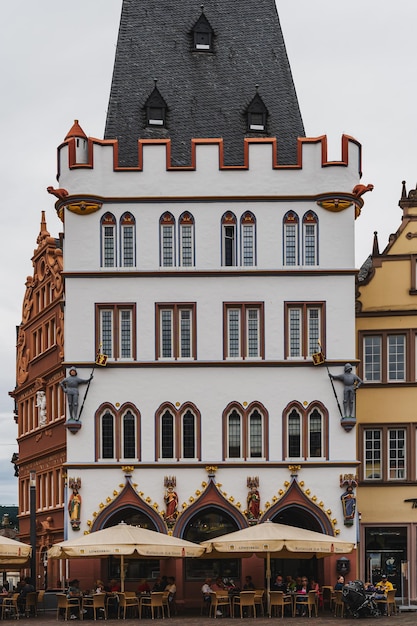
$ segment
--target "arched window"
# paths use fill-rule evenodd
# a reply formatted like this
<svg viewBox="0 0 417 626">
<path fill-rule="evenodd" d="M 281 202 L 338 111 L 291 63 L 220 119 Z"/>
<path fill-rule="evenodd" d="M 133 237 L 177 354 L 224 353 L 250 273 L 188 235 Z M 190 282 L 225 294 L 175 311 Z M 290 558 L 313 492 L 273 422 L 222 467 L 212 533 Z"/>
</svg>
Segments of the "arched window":
<svg viewBox="0 0 417 626">
<path fill-rule="evenodd" d="M 249 416 L 249 458 L 261 458 L 263 455 L 263 419 L 261 414 L 258 409 L 254 409 Z"/>
<path fill-rule="evenodd" d="M 303 218 L 303 265 L 314 266 L 318 265 L 318 216 L 312 211 L 308 211 Z"/>
<path fill-rule="evenodd" d="M 179 265 L 183 267 L 188 267 L 195 266 L 194 228 L 194 217 L 188 212 L 184 212 L 179 218 Z"/>
<path fill-rule="evenodd" d="M 113 459 L 115 456 L 115 417 L 109 412 L 111 411 L 106 411 L 101 418 L 101 455 L 100 455 L 102 459 Z"/>
<path fill-rule="evenodd" d="M 95 431 L 96 451 L 95 456 L 96 460 L 111 459 L 115 461 L 125 460 L 136 461 L 140 460 L 140 415 L 133 405 L 124 403 L 121 407 L 116 408 L 111 405 L 102 405 L 97 411 L 95 417 Z"/>
<path fill-rule="evenodd" d="M 267 450 L 268 446 L 267 442 L 268 428 L 268 413 L 264 407 L 258 402 L 253 402 L 249 406 L 244 407 L 236 403 L 228 406 L 223 413 L 223 433 L 224 437 L 223 446 L 223 459 L 242 459 L 249 460 L 254 459 L 267 459 L 268 455 Z"/>
<path fill-rule="evenodd" d="M 115 267 L 116 263 L 116 219 L 111 213 L 107 212 L 101 219 L 101 267 Z"/>
<path fill-rule="evenodd" d="M 287 407 L 283 415 L 284 419 L 283 426 L 284 459 L 297 459 L 328 458 L 328 414 L 326 410 L 319 402 L 315 402 L 306 407 L 297 402 Z"/>
<path fill-rule="evenodd" d="M 301 455 L 301 415 L 294 407 L 288 416 L 288 456 L 290 457 L 299 458 Z"/>
<path fill-rule="evenodd" d="M 123 459 L 137 459 L 136 444 L 137 437 L 136 432 L 136 418 L 134 414 L 128 409 L 122 417 L 122 431 L 123 453 Z"/>
<path fill-rule="evenodd" d="M 170 459 L 174 458 L 174 417 L 170 411 L 166 410 L 162 416 L 161 421 L 161 458 L 166 458 Z"/>
<path fill-rule="evenodd" d="M 308 425 L 309 447 L 309 456 L 313 458 L 316 457 L 322 457 L 323 455 L 322 449 L 323 431 L 323 419 L 322 415 L 316 407 L 308 414 Z"/>
<path fill-rule="evenodd" d="M 182 458 L 195 458 L 196 443 L 196 439 L 195 416 L 189 408 L 182 417 Z"/>
<path fill-rule="evenodd" d="M 221 222 L 222 234 L 222 266 L 236 266 L 237 262 L 236 245 L 237 247 L 236 236 L 236 226 L 237 222 L 234 213 L 228 212 L 223 215 Z"/>
<path fill-rule="evenodd" d="M 283 222 L 283 265 L 288 266 L 294 266 L 299 264 L 299 219 L 297 215 L 294 211 L 289 211 L 284 215 Z"/>
<path fill-rule="evenodd" d="M 120 220 L 120 256 L 121 254 L 120 263 L 120 267 L 134 267 L 136 264 L 135 224 L 135 219 L 131 213 L 124 213 Z"/>
<path fill-rule="evenodd" d="M 155 417 L 156 443 L 156 452 L 155 456 L 156 460 L 168 459 L 180 461 L 186 459 L 201 459 L 201 415 L 195 406 L 191 403 L 187 403 L 178 409 L 170 403 L 161 406 L 158 410 Z"/>
<path fill-rule="evenodd" d="M 241 441 L 242 437 L 241 432 L 241 417 L 237 411 L 234 408 L 228 417 L 228 458 L 241 458 Z"/>
<path fill-rule="evenodd" d="M 242 215 L 241 220 L 241 264 L 248 267 L 256 265 L 256 222 L 255 217 L 251 212 L 247 211 Z"/>
<path fill-rule="evenodd" d="M 175 220 L 172 214 L 167 212 L 160 217 L 160 265 L 163 267 L 171 267 L 175 265 Z"/>
</svg>

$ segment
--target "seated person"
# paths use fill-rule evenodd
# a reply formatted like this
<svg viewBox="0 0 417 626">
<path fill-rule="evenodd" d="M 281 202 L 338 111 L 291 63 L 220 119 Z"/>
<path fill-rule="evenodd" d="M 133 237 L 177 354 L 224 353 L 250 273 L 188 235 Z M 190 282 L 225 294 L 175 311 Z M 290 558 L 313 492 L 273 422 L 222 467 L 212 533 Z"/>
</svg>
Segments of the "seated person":
<svg viewBox="0 0 417 626">
<path fill-rule="evenodd" d="M 276 591 L 280 591 L 284 593 L 285 595 L 287 592 L 287 584 L 283 581 L 283 576 L 279 574 L 280 575 L 277 575 L 275 580 L 272 586 L 271 585 L 271 590 Z"/>
<path fill-rule="evenodd" d="M 23 614 L 25 613 L 26 601 L 26 596 L 30 593 L 35 591 L 35 589 L 29 576 L 24 579 L 24 583 L 20 590 L 18 600 L 19 613 Z"/>
<path fill-rule="evenodd" d="M 301 585 L 296 591 L 297 595 L 296 596 L 296 609 L 297 615 L 305 616 L 307 611 L 306 606 L 308 599 L 308 580 L 305 576 L 301 578 Z"/>
<path fill-rule="evenodd" d="M 212 585 L 212 590 L 215 591 L 227 591 L 227 589 L 221 577 L 219 577 L 221 576 L 217 577 L 215 581 Z"/>
<path fill-rule="evenodd" d="M 334 590 L 342 590 L 344 586 L 344 578 L 342 575 L 338 577 L 337 582 L 334 587 Z"/>
<path fill-rule="evenodd" d="M 69 586 L 67 594 L 67 598 L 70 600 L 76 598 L 81 598 L 82 594 L 79 585 L 80 581 L 78 579 L 74 579 L 69 582 Z M 76 619 L 77 617 L 78 607 L 71 608 L 71 612 L 70 619 Z"/>
<path fill-rule="evenodd" d="M 255 586 L 250 575 L 247 575 L 245 578 L 245 582 L 243 588 L 243 590 L 248 591 L 255 590 Z"/>
<path fill-rule="evenodd" d="M 94 593 L 105 593 L 105 589 L 103 581 L 99 580 L 97 580 L 94 586 Z"/>
<path fill-rule="evenodd" d="M 165 591 L 166 588 L 168 584 L 168 579 L 165 575 L 161 577 L 156 579 L 155 583 L 152 589 L 153 592 L 158 592 Z"/>
<path fill-rule="evenodd" d="M 381 576 L 381 580 L 376 584 L 376 599 L 386 599 L 388 591 L 392 591 L 394 588 L 391 582 L 388 580 L 386 575 L 385 574 Z"/>
<path fill-rule="evenodd" d="M 171 602 L 175 599 L 176 589 L 175 578 L 171 576 L 172 577 L 168 577 L 168 583 L 165 589 L 165 591 L 169 592 L 168 600 Z"/>
</svg>

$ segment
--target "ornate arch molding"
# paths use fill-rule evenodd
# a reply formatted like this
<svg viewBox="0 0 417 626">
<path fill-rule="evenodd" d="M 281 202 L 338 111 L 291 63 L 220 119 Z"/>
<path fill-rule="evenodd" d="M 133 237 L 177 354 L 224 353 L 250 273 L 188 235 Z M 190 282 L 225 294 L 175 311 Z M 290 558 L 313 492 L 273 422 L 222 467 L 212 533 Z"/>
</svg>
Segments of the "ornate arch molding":
<svg viewBox="0 0 417 626">
<path fill-rule="evenodd" d="M 126 484 L 118 496 L 107 506 L 96 517 L 90 528 L 91 532 L 105 528 L 106 523 L 115 513 L 119 513 L 123 508 L 130 508 L 140 512 L 147 516 L 154 524 L 158 532 L 166 534 L 166 527 L 164 522 L 155 510 L 140 498 L 132 484 L 130 478 L 127 478 Z"/>
<path fill-rule="evenodd" d="M 121 451 L 123 434 L 122 431 L 122 420 L 127 411 L 130 410 L 136 419 L 136 459 L 131 460 L 140 461 L 141 459 L 141 416 L 140 412 L 134 404 L 129 401 L 117 408 L 111 402 L 104 402 L 98 407 L 95 413 L 95 458 L 97 461 L 100 457 L 101 420 L 102 417 L 107 410 L 114 418 L 115 442 L 115 451 L 116 457 L 119 461 L 119 455 L 117 451 Z"/>
<path fill-rule="evenodd" d="M 211 480 L 201 496 L 182 512 L 175 526 L 173 535 L 182 538 L 187 525 L 194 516 L 202 513 L 205 509 L 212 508 L 216 508 L 229 515 L 240 529 L 247 527 L 248 523 L 242 512 L 235 506 L 228 501 L 219 490 L 216 484 Z"/>
<path fill-rule="evenodd" d="M 306 406 L 295 400 L 288 403 L 284 409 L 282 415 L 282 431 L 283 459 L 288 457 L 287 445 L 288 439 L 288 426 L 287 417 L 292 409 L 296 409 L 300 414 L 302 421 L 302 435 L 304 443 L 305 455 L 303 456 L 308 456 L 307 451 L 307 421 L 310 414 L 316 409 L 320 412 L 323 418 L 322 425 L 322 454 L 325 459 L 329 459 L 329 412 L 325 405 L 319 400 L 313 400 Z"/>
<path fill-rule="evenodd" d="M 308 512 L 317 522 L 322 530 L 322 532 L 331 536 L 335 536 L 334 530 L 330 520 L 322 509 L 308 498 L 301 489 L 297 481 L 293 480 L 290 486 L 284 495 L 272 506 L 263 514 L 260 521 L 264 522 L 268 519 L 272 519 L 281 512 L 290 508 L 296 508 Z"/>
</svg>

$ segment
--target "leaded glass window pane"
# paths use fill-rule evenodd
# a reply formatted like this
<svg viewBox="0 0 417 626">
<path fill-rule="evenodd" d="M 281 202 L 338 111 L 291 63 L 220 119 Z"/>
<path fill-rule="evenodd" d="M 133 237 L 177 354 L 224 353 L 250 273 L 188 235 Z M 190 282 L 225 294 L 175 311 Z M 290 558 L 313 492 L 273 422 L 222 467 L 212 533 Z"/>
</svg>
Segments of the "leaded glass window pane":
<svg viewBox="0 0 417 626">
<path fill-rule="evenodd" d="M 111 413 L 107 412 L 101 417 L 101 433 L 102 455 L 102 459 L 110 459 L 114 458 L 114 417 Z"/>
<path fill-rule="evenodd" d="M 301 309 L 297 308 L 291 308 L 289 311 L 289 341 L 290 345 L 289 356 L 295 358 L 301 357 L 302 343 L 301 327 L 302 321 L 302 314 Z"/>
<path fill-rule="evenodd" d="M 318 342 L 320 338 L 320 310 L 317 308 L 310 308 L 310 306 L 307 310 L 308 326 L 308 357 L 317 352 L 319 346 Z"/>
<path fill-rule="evenodd" d="M 229 458 L 241 458 L 241 416 L 234 409 L 228 418 L 228 446 Z"/>
<path fill-rule="evenodd" d="M 165 309 L 161 311 L 161 345 L 162 343 L 161 356 L 164 358 L 171 358 L 173 355 L 173 328 L 172 321 L 173 313 L 170 309 Z"/>
<path fill-rule="evenodd" d="M 136 419 L 132 412 L 128 411 L 123 417 L 123 457 L 126 459 L 130 459 L 136 458 Z"/>
<path fill-rule="evenodd" d="M 180 309 L 179 313 L 180 329 L 180 357 L 185 358 L 191 357 L 191 310 L 187 309 Z"/>
<path fill-rule="evenodd" d="M 195 417 L 193 413 L 188 409 L 183 417 L 183 421 L 182 425 L 183 429 L 183 458 L 195 458 Z"/>
<path fill-rule="evenodd" d="M 123 225 L 122 228 L 122 234 L 123 256 L 123 267 L 134 267 L 134 225 Z"/>
<path fill-rule="evenodd" d="M 193 225 L 181 225 L 181 265 L 186 267 L 194 265 L 193 260 L 193 235 L 192 237 L 193 229 Z"/>
<path fill-rule="evenodd" d="M 243 266 L 252 266 L 255 264 L 254 255 L 254 225 L 253 224 L 249 225 L 243 225 Z"/>
<path fill-rule="evenodd" d="M 171 225 L 162 225 L 162 263 L 164 267 L 170 267 L 174 265 L 174 239 L 173 241 L 174 233 L 174 227 Z"/>
<path fill-rule="evenodd" d="M 289 457 L 297 458 L 301 456 L 301 417 L 299 413 L 294 409 L 290 413 L 288 417 L 288 451 Z"/>
<path fill-rule="evenodd" d="M 317 241 L 316 232 L 317 234 L 316 224 L 304 224 L 304 244 L 305 248 L 304 253 L 304 261 L 305 265 L 317 265 Z"/>
<path fill-rule="evenodd" d="M 109 310 L 100 310 L 101 324 L 101 336 L 102 352 L 108 356 L 109 358 L 113 358 L 113 311 Z"/>
<path fill-rule="evenodd" d="M 289 266 L 293 266 L 297 264 L 297 236 L 298 224 L 286 224 L 284 227 L 284 233 L 285 239 L 284 243 L 285 265 Z"/>
<path fill-rule="evenodd" d="M 235 253 L 235 225 L 224 226 L 224 266 L 236 266 Z"/>
<path fill-rule="evenodd" d="M 260 346 L 259 327 L 259 309 L 247 309 L 247 340 L 248 344 L 247 349 L 247 355 L 250 357 L 258 357 L 260 353 L 259 344 Z"/>
<path fill-rule="evenodd" d="M 161 458 L 174 458 L 174 417 L 169 411 L 165 411 L 161 419 Z"/>
<path fill-rule="evenodd" d="M 130 309 L 120 310 L 120 358 L 132 358 L 132 312 Z"/>
<path fill-rule="evenodd" d="M 309 416 L 309 457 L 319 457 L 323 456 L 322 449 L 322 417 L 320 412 L 315 408 Z"/>
<path fill-rule="evenodd" d="M 240 309 L 228 309 L 228 357 L 241 357 L 240 331 Z"/>
<path fill-rule="evenodd" d="M 104 260 L 104 267 L 115 267 L 115 230 L 114 226 L 104 226 L 103 230 L 103 234 Z"/>
<path fill-rule="evenodd" d="M 262 420 L 262 416 L 258 410 L 254 410 L 249 417 L 249 456 L 252 458 L 261 458 L 263 455 L 263 437 Z"/>
</svg>

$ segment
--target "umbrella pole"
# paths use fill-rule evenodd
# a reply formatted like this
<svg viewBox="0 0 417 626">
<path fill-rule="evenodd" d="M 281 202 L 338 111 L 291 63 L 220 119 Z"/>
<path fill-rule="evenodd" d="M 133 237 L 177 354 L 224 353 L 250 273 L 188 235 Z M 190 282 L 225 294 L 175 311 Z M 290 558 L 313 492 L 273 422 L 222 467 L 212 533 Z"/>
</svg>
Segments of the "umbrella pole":
<svg viewBox="0 0 417 626">
<path fill-rule="evenodd" d="M 125 579 L 124 570 L 124 556 L 122 553 L 121 558 L 120 572 L 121 584 L 121 592 L 124 593 L 124 577 Z"/>
<path fill-rule="evenodd" d="M 267 554 L 266 567 L 267 589 L 267 611 L 268 617 L 271 617 L 270 594 L 270 588 L 271 572 L 270 557 L 270 553 L 268 550 Z"/>
</svg>

